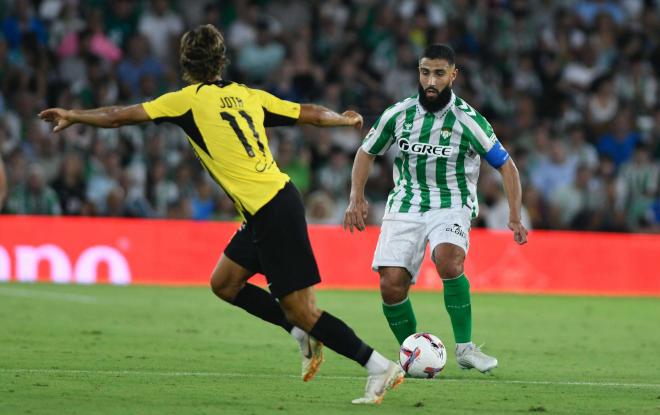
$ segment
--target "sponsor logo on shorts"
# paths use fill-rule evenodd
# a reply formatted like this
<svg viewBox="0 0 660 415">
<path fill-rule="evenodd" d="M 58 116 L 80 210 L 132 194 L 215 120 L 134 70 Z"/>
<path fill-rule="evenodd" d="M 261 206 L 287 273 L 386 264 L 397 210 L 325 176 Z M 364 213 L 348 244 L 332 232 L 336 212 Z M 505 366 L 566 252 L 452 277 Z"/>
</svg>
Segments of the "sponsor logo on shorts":
<svg viewBox="0 0 660 415">
<path fill-rule="evenodd" d="M 455 223 L 451 226 L 449 226 L 444 230 L 447 232 L 453 233 L 465 239 L 466 238 L 466 234 L 465 233 L 460 225 Z"/>
</svg>

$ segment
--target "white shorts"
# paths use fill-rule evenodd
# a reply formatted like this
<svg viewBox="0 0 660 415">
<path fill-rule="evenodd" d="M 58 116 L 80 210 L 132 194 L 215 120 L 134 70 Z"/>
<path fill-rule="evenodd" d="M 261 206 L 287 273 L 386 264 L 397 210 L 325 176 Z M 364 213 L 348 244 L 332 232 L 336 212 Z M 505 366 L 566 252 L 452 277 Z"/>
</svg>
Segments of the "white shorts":
<svg viewBox="0 0 660 415">
<path fill-rule="evenodd" d="M 467 255 L 469 247 L 469 233 L 471 222 L 471 211 L 466 208 L 461 209 L 438 209 L 420 213 L 386 213 L 383 219 L 381 230 L 373 260 L 372 269 L 377 272 L 380 267 L 392 266 L 406 268 L 412 277 L 412 282 L 415 283 L 425 255 L 427 242 L 432 250 L 440 243 L 450 243 L 461 247 Z"/>
</svg>

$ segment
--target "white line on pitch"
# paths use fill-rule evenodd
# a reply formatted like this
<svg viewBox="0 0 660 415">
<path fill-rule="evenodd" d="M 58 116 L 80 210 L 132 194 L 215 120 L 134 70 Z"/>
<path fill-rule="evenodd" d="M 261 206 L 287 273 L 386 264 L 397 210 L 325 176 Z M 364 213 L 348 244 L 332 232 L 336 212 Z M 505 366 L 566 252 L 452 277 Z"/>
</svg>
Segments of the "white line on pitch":
<svg viewBox="0 0 660 415">
<path fill-rule="evenodd" d="M 126 370 L 88 370 L 66 369 L 32 369 L 18 368 L 14 369 L 4 368 L 0 368 L 0 372 L 9 373 L 25 373 L 74 375 L 79 374 L 119 376 L 147 376 L 170 377 L 223 377 L 246 378 L 260 377 L 261 378 L 299 378 L 299 376 L 291 375 L 272 375 L 260 373 L 259 375 L 238 373 L 210 372 L 161 372 Z M 660 389 L 660 384 L 636 383 L 602 382 L 558 381 L 510 380 L 493 378 L 492 380 L 486 379 L 451 379 L 441 378 L 436 381 L 445 382 L 468 382 L 536 385 L 579 386 L 608 387 L 631 388 L 656 388 Z M 319 375 L 320 378 L 354 380 L 362 380 L 366 377 L 349 376 Z M 422 379 L 406 379 L 406 381 L 429 381 Z"/>
<path fill-rule="evenodd" d="M 4 296 L 28 298 L 32 298 L 58 300 L 72 302 L 84 303 L 88 304 L 97 302 L 97 298 L 92 296 L 88 296 L 75 294 L 47 291 L 26 289 L 22 288 L 8 288 L 0 287 L 0 295 Z"/>
</svg>

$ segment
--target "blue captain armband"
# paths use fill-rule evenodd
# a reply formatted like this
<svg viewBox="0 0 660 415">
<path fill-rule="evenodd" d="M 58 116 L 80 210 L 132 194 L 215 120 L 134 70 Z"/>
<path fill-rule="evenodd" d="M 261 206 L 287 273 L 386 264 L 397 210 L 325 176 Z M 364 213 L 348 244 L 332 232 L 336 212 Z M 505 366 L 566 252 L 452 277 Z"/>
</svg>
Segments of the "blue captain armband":
<svg viewBox="0 0 660 415">
<path fill-rule="evenodd" d="M 501 167 L 509 158 L 509 154 L 502 146 L 499 141 L 496 141 L 492 148 L 486 153 L 484 157 L 489 164 L 493 167 L 497 169 Z"/>
</svg>

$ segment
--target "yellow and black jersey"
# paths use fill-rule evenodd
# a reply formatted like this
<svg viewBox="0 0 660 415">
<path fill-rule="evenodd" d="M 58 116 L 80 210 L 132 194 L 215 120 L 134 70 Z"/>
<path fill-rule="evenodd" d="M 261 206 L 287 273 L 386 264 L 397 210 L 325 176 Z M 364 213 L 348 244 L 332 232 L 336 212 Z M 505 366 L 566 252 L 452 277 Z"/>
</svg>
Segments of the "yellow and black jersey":
<svg viewBox="0 0 660 415">
<path fill-rule="evenodd" d="M 300 114 L 300 104 L 282 100 L 264 91 L 249 88 L 244 85 L 225 81 L 218 81 L 217 83 L 193 84 L 178 91 L 165 94 L 154 100 L 143 104 L 145 110 L 154 122 L 172 122 L 184 130 L 195 152 L 206 169 L 230 197 L 241 215 L 254 214 L 283 188 L 290 177 L 280 171 L 274 160 L 269 148 L 265 127 L 295 124 Z"/>
</svg>

